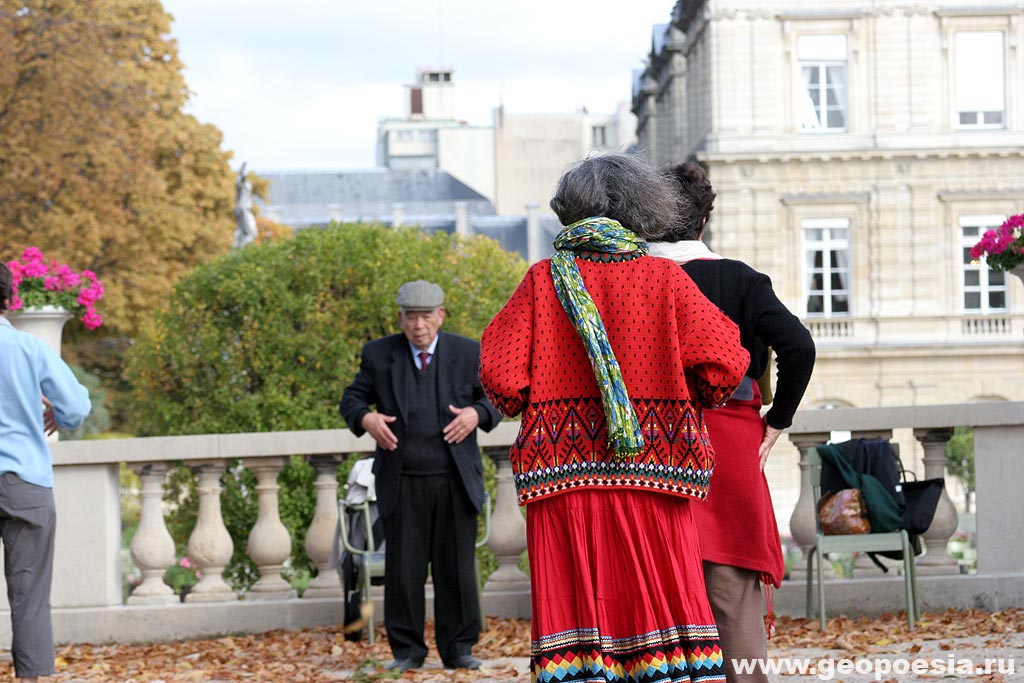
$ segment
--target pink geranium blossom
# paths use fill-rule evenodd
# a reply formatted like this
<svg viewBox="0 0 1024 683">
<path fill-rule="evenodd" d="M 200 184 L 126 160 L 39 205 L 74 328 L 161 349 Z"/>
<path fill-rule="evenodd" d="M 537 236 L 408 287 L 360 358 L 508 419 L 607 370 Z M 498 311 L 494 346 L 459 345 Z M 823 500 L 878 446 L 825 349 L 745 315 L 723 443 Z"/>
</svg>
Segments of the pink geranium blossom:
<svg viewBox="0 0 1024 683">
<path fill-rule="evenodd" d="M 86 270 L 79 274 L 66 265 L 53 260 L 48 263 L 41 251 L 35 247 L 29 247 L 23 251 L 20 259 L 9 261 L 7 265 L 12 273 L 13 295 L 10 302 L 10 311 L 43 306 L 55 306 L 63 308 L 79 316 L 86 328 L 90 330 L 100 327 L 103 323 L 103 318 L 96 309 L 97 302 L 103 297 L 104 287 L 93 271 Z"/>
<path fill-rule="evenodd" d="M 986 231 L 978 242 L 969 251 L 972 260 L 979 260 L 984 259 L 989 268 L 998 271 L 1008 271 L 1024 263 L 1024 214 L 1017 214 L 1009 217 L 996 229 Z"/>
</svg>

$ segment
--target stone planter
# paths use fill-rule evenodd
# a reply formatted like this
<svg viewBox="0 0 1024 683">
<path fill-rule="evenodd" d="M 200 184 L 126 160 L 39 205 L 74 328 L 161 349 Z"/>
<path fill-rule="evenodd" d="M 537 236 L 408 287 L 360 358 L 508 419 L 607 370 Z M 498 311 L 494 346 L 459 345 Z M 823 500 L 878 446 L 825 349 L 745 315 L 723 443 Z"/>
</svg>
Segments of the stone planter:
<svg viewBox="0 0 1024 683">
<path fill-rule="evenodd" d="M 62 333 L 65 323 L 72 317 L 71 313 L 62 307 L 48 306 L 31 307 L 8 313 L 8 318 L 14 327 L 43 339 L 54 352 L 61 356 L 61 345 Z"/>
<path fill-rule="evenodd" d="M 1020 264 L 1007 271 L 1010 273 L 1018 277 L 1024 284 L 1024 264 Z"/>
<path fill-rule="evenodd" d="M 61 345 L 62 333 L 65 323 L 72 317 L 71 313 L 60 306 L 45 306 L 31 307 L 8 313 L 8 319 L 15 328 L 38 337 L 44 341 L 57 355 L 61 357 Z M 58 432 L 47 436 L 47 441 L 52 443 L 59 440 Z"/>
</svg>

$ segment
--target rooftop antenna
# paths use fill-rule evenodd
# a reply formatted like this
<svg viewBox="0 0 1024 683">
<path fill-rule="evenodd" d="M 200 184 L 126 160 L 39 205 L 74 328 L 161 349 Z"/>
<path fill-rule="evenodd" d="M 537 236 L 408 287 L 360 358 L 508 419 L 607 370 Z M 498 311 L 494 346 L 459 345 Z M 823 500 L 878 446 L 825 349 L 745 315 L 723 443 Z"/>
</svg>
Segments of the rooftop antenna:
<svg viewBox="0 0 1024 683">
<path fill-rule="evenodd" d="M 443 6 L 445 0 L 437 0 L 438 39 L 438 47 L 439 59 L 438 68 L 441 69 L 445 68 L 444 41 Z"/>
</svg>

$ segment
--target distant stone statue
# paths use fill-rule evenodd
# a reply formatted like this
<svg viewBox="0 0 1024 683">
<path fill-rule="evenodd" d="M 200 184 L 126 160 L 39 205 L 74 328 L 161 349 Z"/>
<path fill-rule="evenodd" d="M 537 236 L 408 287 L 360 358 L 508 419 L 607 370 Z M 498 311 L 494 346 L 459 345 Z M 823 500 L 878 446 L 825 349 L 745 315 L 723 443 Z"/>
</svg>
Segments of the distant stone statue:
<svg viewBox="0 0 1024 683">
<path fill-rule="evenodd" d="M 254 241 L 257 236 L 257 227 L 253 207 L 253 201 L 252 186 L 247 179 L 246 164 L 243 163 L 236 181 L 236 203 L 234 213 L 236 220 L 236 228 L 233 249 L 240 249 Z"/>
</svg>

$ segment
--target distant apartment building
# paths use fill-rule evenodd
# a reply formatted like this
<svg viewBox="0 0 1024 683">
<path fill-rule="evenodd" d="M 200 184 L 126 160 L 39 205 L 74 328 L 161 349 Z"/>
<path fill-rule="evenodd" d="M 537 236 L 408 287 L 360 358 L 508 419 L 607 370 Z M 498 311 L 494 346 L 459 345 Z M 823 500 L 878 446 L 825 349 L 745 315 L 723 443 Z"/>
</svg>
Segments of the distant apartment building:
<svg viewBox="0 0 1024 683">
<path fill-rule="evenodd" d="M 377 166 L 393 170 L 424 170 L 439 169 L 449 173 L 491 201 L 495 199 L 494 129 L 490 126 L 474 126 L 456 119 L 453 69 L 418 69 L 415 83 L 405 86 L 405 112 L 401 118 L 384 118 L 379 121 L 377 137 Z"/>
<path fill-rule="evenodd" d="M 405 112 L 401 118 L 382 118 L 378 127 L 377 162 L 379 166 L 394 170 L 443 170 L 494 202 L 499 215 L 523 215 L 532 204 L 542 213 L 551 213 L 547 204 L 564 167 L 595 149 L 612 149 L 631 144 L 635 139 L 636 120 L 625 102 L 612 114 L 592 114 L 583 109 L 573 113 L 557 114 L 524 114 L 507 112 L 503 106 L 496 109 L 492 126 L 472 126 L 456 117 L 454 72 L 450 69 L 419 69 L 414 84 L 405 86 Z"/>
<path fill-rule="evenodd" d="M 591 114 L 585 110 L 564 114 L 512 114 L 499 107 L 495 112 L 496 176 L 497 182 L 496 210 L 500 213 L 512 213 L 520 211 L 528 204 L 538 204 L 542 211 L 549 212 L 548 202 L 563 171 L 568 164 L 583 158 L 593 150 L 616 149 L 635 142 L 635 118 L 624 101 L 613 114 Z"/>
<path fill-rule="evenodd" d="M 983 232 L 1024 209 L 1024 5 L 989 0 L 853 2 L 846 0 L 680 0 L 673 8 L 670 23 L 656 28 L 647 68 L 635 75 L 633 96 L 638 142 L 657 163 L 678 162 L 694 156 L 706 165 L 719 196 L 709 229 L 711 248 L 724 255 L 741 259 L 770 275 L 778 294 L 812 331 L 819 348 L 817 368 L 803 407 L 912 405 L 1024 399 L 1024 287 L 1019 279 L 971 262 L 967 252 Z"/>
</svg>

